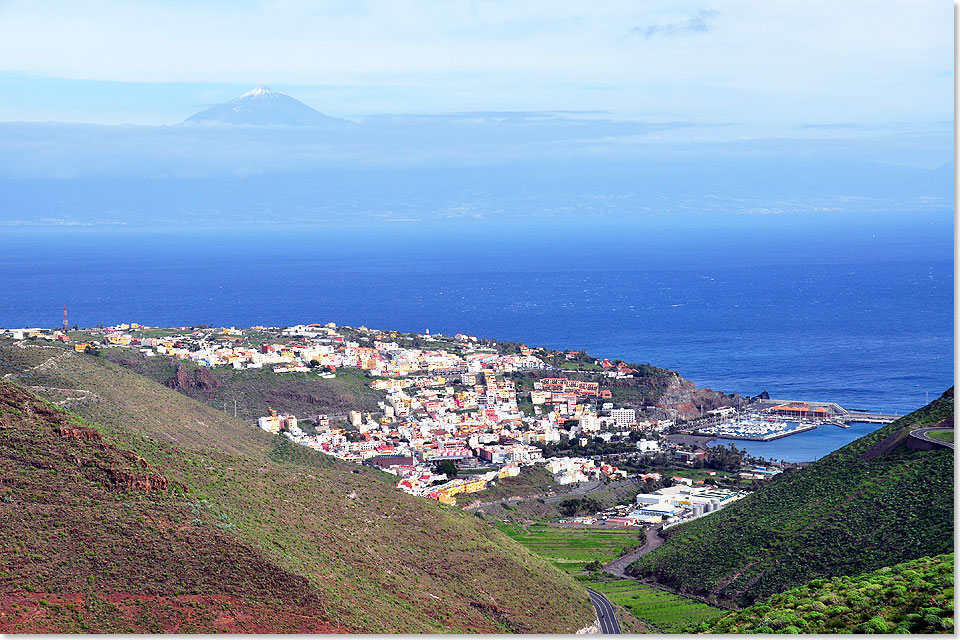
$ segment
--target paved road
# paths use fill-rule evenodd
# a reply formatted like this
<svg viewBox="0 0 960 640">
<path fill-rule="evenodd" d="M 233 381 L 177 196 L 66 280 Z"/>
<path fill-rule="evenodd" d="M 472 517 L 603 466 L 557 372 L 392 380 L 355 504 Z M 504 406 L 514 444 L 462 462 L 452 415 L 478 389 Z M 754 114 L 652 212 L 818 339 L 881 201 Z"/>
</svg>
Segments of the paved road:
<svg viewBox="0 0 960 640">
<path fill-rule="evenodd" d="M 920 440 L 933 443 L 947 448 L 954 449 L 954 443 L 935 439 L 928 436 L 927 433 L 933 431 L 940 431 L 947 430 L 943 427 L 928 427 L 914 430 L 910 432 L 910 435 Z"/>
<path fill-rule="evenodd" d="M 611 603 L 605 596 L 600 593 L 588 588 L 587 590 L 589 594 L 600 624 L 600 631 L 604 634 L 623 634 L 615 614 Z"/>
</svg>

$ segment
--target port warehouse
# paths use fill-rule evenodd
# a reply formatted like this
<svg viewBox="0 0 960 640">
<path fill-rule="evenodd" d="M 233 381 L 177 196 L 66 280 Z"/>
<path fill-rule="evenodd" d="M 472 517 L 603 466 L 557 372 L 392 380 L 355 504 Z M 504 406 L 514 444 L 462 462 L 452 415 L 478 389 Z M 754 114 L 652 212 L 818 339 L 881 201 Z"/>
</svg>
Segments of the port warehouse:
<svg viewBox="0 0 960 640">
<path fill-rule="evenodd" d="M 823 418 L 845 416 L 850 412 L 834 402 L 819 402 L 769 399 L 771 400 L 759 400 L 754 407 L 761 411 L 767 411 L 777 416 L 800 418 L 808 417 Z"/>
</svg>

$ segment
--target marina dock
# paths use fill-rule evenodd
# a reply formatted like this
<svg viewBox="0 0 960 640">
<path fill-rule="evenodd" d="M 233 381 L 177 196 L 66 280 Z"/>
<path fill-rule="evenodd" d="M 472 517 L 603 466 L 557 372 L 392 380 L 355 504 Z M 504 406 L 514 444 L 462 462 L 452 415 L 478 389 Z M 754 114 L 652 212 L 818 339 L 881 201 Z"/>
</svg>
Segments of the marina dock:
<svg viewBox="0 0 960 640">
<path fill-rule="evenodd" d="M 758 401 L 733 417 L 715 417 L 711 421 L 699 423 L 696 434 L 724 438 L 765 442 L 812 430 L 820 426 L 830 426 L 849 429 L 850 423 L 862 422 L 866 423 L 887 424 L 901 417 L 900 415 L 848 410 L 835 403 L 828 403 L 804 401 L 787 401 L 770 399 Z"/>
<path fill-rule="evenodd" d="M 870 413 L 848 412 L 843 415 L 837 417 L 844 422 L 855 422 L 878 423 L 885 424 L 890 423 L 902 417 L 901 415 L 891 414 Z"/>
</svg>

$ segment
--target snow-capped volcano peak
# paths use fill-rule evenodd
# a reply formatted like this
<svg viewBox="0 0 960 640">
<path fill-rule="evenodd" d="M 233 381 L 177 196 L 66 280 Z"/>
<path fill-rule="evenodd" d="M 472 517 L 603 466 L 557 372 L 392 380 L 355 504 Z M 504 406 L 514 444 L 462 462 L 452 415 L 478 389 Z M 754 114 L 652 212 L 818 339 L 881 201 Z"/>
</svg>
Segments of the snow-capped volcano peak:
<svg viewBox="0 0 960 640">
<path fill-rule="evenodd" d="M 261 84 L 252 90 L 228 102 L 213 106 L 189 117 L 186 122 L 198 122 L 252 125 L 321 126 L 351 126 L 352 122 L 326 116 L 292 97 Z"/>
<path fill-rule="evenodd" d="M 265 85 L 261 84 L 254 89 L 239 96 L 239 99 L 254 97 L 259 97 L 272 94 L 282 94 L 282 92 L 271 89 Z"/>
</svg>

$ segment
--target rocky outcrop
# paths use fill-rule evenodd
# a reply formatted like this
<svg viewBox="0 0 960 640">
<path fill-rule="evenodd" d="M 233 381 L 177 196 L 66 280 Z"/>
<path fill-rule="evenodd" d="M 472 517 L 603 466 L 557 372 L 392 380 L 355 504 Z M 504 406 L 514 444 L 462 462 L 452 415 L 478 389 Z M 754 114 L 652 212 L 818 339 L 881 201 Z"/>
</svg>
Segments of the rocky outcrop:
<svg viewBox="0 0 960 640">
<path fill-rule="evenodd" d="M 191 377 L 188 369 L 182 364 L 178 364 L 176 368 L 174 377 L 166 382 L 166 386 L 178 391 L 183 392 L 187 391 L 192 385 Z"/>
<path fill-rule="evenodd" d="M 140 473 L 97 464 L 93 460 L 73 456 L 73 460 L 77 466 L 84 467 L 95 466 L 98 471 L 105 473 L 111 484 L 118 488 L 147 492 L 156 491 L 167 491 L 171 483 L 164 475 L 150 473 Z M 57 433 L 62 437 L 88 442 L 96 445 L 114 461 L 121 464 L 126 460 L 136 465 L 142 465 L 149 472 L 154 471 L 149 463 L 140 455 L 132 451 L 120 449 L 112 444 L 104 442 L 102 434 L 95 429 L 64 424 L 60 424 L 56 428 Z M 177 484 L 185 491 L 187 487 Z"/>
<path fill-rule="evenodd" d="M 102 442 L 102 434 L 96 430 L 91 428 L 77 427 L 73 427 L 66 425 L 60 425 L 57 429 L 60 436 L 67 438 L 72 438 L 80 440 L 86 440 L 94 442 Z"/>
<path fill-rule="evenodd" d="M 113 483 L 119 485 L 128 490 L 133 490 L 146 492 L 157 491 L 166 491 L 169 487 L 169 481 L 165 476 L 157 474 L 137 473 L 112 469 L 105 470 Z"/>
<path fill-rule="evenodd" d="M 667 417 L 673 419 L 693 419 L 699 417 L 701 413 L 722 407 L 733 407 L 746 403 L 746 399 L 735 393 L 731 395 L 707 388 L 697 388 L 695 383 L 675 375 L 669 382 L 664 392 L 656 404 L 657 417 Z"/>
<path fill-rule="evenodd" d="M 189 369 L 181 363 L 177 365 L 174 377 L 166 382 L 167 386 L 177 391 L 185 393 L 194 388 L 199 389 L 207 393 L 211 392 L 223 386 L 216 378 L 209 368 L 203 367 L 197 368 L 191 373 Z"/>
<path fill-rule="evenodd" d="M 194 370 L 194 382 L 196 386 L 204 391 L 209 392 L 221 387 L 221 383 L 214 376 L 210 369 L 202 367 Z"/>
<path fill-rule="evenodd" d="M 148 470 L 152 471 L 152 468 L 148 462 L 142 457 L 140 455 L 130 451 L 124 450 L 118 450 L 120 454 L 129 460 L 137 464 L 141 464 L 147 468 Z"/>
</svg>

